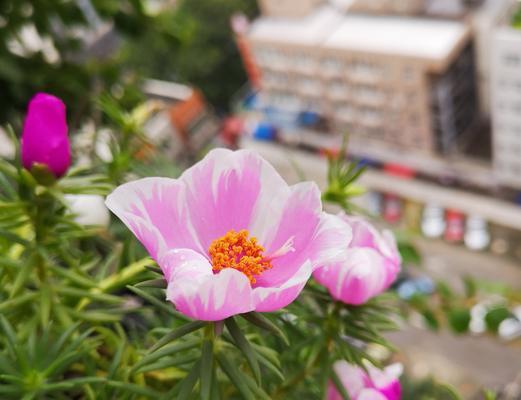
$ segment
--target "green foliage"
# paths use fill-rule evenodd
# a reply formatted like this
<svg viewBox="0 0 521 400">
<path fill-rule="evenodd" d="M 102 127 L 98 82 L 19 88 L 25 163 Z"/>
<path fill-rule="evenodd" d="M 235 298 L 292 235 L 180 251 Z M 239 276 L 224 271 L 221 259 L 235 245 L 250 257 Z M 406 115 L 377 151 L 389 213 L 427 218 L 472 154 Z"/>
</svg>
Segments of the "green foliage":
<svg viewBox="0 0 521 400">
<path fill-rule="evenodd" d="M 488 330 L 492 332 L 497 332 L 498 328 L 502 321 L 510 317 L 511 313 L 507 308 L 502 306 L 498 306 L 488 311 L 485 317 L 485 322 Z"/>
<path fill-rule="evenodd" d="M 402 396 L 403 400 L 437 400 L 441 399 L 446 400 L 463 400 L 452 387 L 436 382 L 434 379 L 430 378 L 416 382 L 406 379 L 402 380 Z"/>
<path fill-rule="evenodd" d="M 12 162 L 0 160 L 0 334 L 0 398 L 11 399 L 193 399 L 282 399 L 323 398 L 329 384 L 335 384 L 344 398 L 350 398 L 333 371 L 333 363 L 342 359 L 365 368 L 369 362 L 379 367 L 384 360 L 376 359 L 369 348 L 376 346 L 393 352 L 393 346 L 385 339 L 384 332 L 395 330 L 399 303 L 393 293 L 379 296 L 360 306 L 350 306 L 334 301 L 325 288 L 311 281 L 293 304 L 277 312 L 261 314 L 252 312 L 217 322 L 193 321 L 180 313 L 165 298 L 166 283 L 160 270 L 137 243 L 120 222 L 113 221 L 108 227 L 91 227 L 77 224 L 64 194 L 107 194 L 115 185 L 125 181 L 129 172 L 137 173 L 136 165 L 147 165 L 147 160 L 137 160 L 137 152 L 147 144 L 141 126 L 151 111 L 147 106 L 124 111 L 110 96 L 101 96 L 99 103 L 111 127 L 110 160 L 102 162 L 93 155 L 93 167 L 71 168 L 62 179 L 50 178 L 44 169 L 24 170 L 18 157 Z M 440 307 L 447 314 L 455 330 L 464 332 L 468 317 L 457 296 L 446 286 L 440 283 L 438 292 Z M 338 183 L 335 200 L 348 200 L 356 191 L 347 190 L 358 178 L 360 170 L 339 160 L 332 165 L 331 182 Z M 416 297 L 417 307 L 437 323 L 437 311 L 425 297 Z M 449 388 L 437 385 L 435 392 L 448 399 L 457 397 Z M 477 286 L 468 281 L 468 296 L 475 296 Z"/>
<path fill-rule="evenodd" d="M 152 41 L 151 35 L 145 35 L 142 39 L 132 43 L 128 50 L 131 63 L 145 74 L 153 78 L 178 81 L 193 85 L 202 90 L 207 99 L 219 110 L 227 109 L 231 98 L 247 80 L 230 26 L 230 18 L 235 13 L 242 12 L 252 18 L 257 12 L 256 0 L 181 0 L 175 9 L 163 13 L 158 19 L 158 23 L 170 30 L 170 37 L 176 37 L 179 45 L 173 46 L 168 35 Z"/>
<path fill-rule="evenodd" d="M 514 14 L 512 18 L 512 26 L 517 29 L 521 29 L 521 6 L 519 6 L 517 10 Z"/>
<path fill-rule="evenodd" d="M 149 39 L 162 34 L 153 17 L 146 14 L 142 0 L 92 0 L 92 8 L 82 8 L 79 4 L 89 4 L 85 2 L 54 0 L 39 1 L 27 0 L 3 0 L 0 4 L 0 96 L 0 124 L 10 121 L 16 126 L 20 126 L 21 116 L 30 98 L 37 92 L 46 91 L 62 98 L 69 108 L 69 124 L 77 127 L 83 116 L 91 114 L 93 98 L 103 90 L 115 93 L 123 104 L 134 104 L 142 97 L 134 87 L 139 81 L 138 77 L 126 65 L 126 56 L 120 49 L 120 42 L 131 36 L 132 40 L 147 34 Z M 102 33 L 107 35 L 98 44 L 94 44 L 94 37 L 101 38 Z M 42 39 L 45 45 L 38 45 Z"/>
<path fill-rule="evenodd" d="M 364 190 L 355 183 L 365 170 L 365 167 L 361 167 L 355 162 L 351 162 L 346 159 L 345 155 L 347 148 L 347 137 L 345 137 L 344 142 L 338 154 L 331 154 L 328 158 L 328 184 L 327 188 L 322 195 L 322 200 L 338 205 L 347 212 L 357 211 L 361 211 L 351 202 L 352 198 L 363 194 Z"/>
</svg>

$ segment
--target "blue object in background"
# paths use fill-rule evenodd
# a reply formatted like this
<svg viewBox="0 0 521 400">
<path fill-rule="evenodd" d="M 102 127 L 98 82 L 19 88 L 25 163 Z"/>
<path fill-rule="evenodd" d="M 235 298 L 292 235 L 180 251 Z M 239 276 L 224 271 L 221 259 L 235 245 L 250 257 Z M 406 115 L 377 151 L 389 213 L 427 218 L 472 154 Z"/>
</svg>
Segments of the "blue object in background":
<svg viewBox="0 0 521 400">
<path fill-rule="evenodd" d="M 253 92 L 251 92 L 247 94 L 243 101 L 243 106 L 247 109 L 255 109 L 257 105 L 257 93 Z"/>
<path fill-rule="evenodd" d="M 430 295 L 434 293 L 435 289 L 435 283 L 430 277 L 426 276 L 415 278 L 410 278 L 404 281 L 398 286 L 397 291 L 398 295 L 403 299 L 407 300 L 411 298 L 417 294 L 426 295 Z"/>
<path fill-rule="evenodd" d="M 372 167 L 379 167 L 380 164 L 376 161 L 369 158 L 360 158 L 358 161 L 359 168 L 360 167 L 365 167 L 363 166 Z"/>
<path fill-rule="evenodd" d="M 303 111 L 298 114 L 297 120 L 300 125 L 307 126 L 311 126 L 315 125 L 319 122 L 320 118 L 319 114 L 315 112 L 309 111 Z"/>
<path fill-rule="evenodd" d="M 254 138 L 258 140 L 268 141 L 272 141 L 276 139 L 276 128 L 272 125 L 268 123 L 259 123 L 255 129 L 253 135 Z"/>
<path fill-rule="evenodd" d="M 515 201 L 517 205 L 521 206 L 521 192 L 518 192 L 515 198 Z"/>
</svg>

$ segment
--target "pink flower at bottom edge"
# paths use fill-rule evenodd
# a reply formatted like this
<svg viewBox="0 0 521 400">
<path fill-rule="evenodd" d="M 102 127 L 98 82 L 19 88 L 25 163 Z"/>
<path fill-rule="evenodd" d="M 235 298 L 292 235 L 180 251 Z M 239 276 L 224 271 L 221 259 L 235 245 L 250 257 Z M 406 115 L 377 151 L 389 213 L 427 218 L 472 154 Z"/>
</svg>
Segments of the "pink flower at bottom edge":
<svg viewBox="0 0 521 400">
<path fill-rule="evenodd" d="M 311 182 L 288 186 L 271 165 L 255 153 L 247 150 L 234 151 L 218 149 L 212 151 L 201 161 L 184 172 L 179 179 L 147 178 L 121 185 L 106 200 L 107 205 L 133 232 L 160 266 L 168 283 L 167 297 L 181 313 L 198 320 L 215 321 L 249 311 L 269 312 L 285 307 L 297 297 L 316 267 L 340 258 L 351 238 L 351 229 L 348 223 L 337 217 L 323 213 L 318 187 Z"/>
<path fill-rule="evenodd" d="M 317 281 L 328 289 L 332 297 L 347 304 L 359 305 L 364 303 L 373 297 L 382 293 L 394 282 L 400 270 L 401 260 L 393 234 L 389 231 L 379 232 L 369 223 L 362 218 L 349 216 L 341 214 L 341 218 L 353 228 L 353 238 L 351 242 L 346 244 L 346 250 L 342 260 L 327 264 L 315 270 L 313 276 Z"/>
<path fill-rule="evenodd" d="M 400 400 L 401 396 L 401 387 L 399 379 L 403 371 L 403 367 L 400 363 L 393 364 L 381 370 L 369 364 L 367 366 L 368 372 L 364 371 L 361 367 L 350 364 L 345 360 L 336 361 L 333 367 L 334 370 L 352 400 Z M 342 400 L 342 397 L 332 382 L 328 383 L 327 400 Z"/>
</svg>

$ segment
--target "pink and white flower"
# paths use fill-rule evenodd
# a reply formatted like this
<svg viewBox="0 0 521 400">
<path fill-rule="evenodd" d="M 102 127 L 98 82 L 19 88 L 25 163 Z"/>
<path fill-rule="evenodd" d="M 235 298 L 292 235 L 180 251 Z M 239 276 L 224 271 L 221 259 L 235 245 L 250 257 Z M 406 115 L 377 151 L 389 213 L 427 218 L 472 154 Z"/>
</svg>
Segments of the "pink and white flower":
<svg viewBox="0 0 521 400">
<path fill-rule="evenodd" d="M 347 304 L 359 305 L 364 303 L 371 298 L 384 292 L 395 280 L 400 270 L 401 264 L 401 258 L 392 232 L 386 230 L 381 233 L 376 230 L 372 225 L 362 218 L 341 214 L 341 218 L 353 228 L 353 239 L 346 246 L 347 250 L 343 255 L 343 259 L 323 266 L 314 271 L 313 276 L 317 281 L 328 289 L 332 297 Z"/>
<path fill-rule="evenodd" d="M 293 302 L 305 285 L 315 267 L 340 259 L 351 239 L 351 227 L 341 219 L 323 212 L 318 187 L 312 182 L 288 186 L 272 166 L 255 153 L 244 150 L 233 152 L 221 148 L 210 152 L 203 160 L 184 172 L 179 179 L 147 178 L 125 184 L 117 188 L 106 200 L 106 204 L 133 232 L 160 266 L 167 281 L 167 297 L 181 313 L 198 320 L 217 321 L 238 314 L 252 311 L 267 312 L 279 309 Z"/>
<path fill-rule="evenodd" d="M 401 397 L 401 387 L 399 379 L 403 371 L 403 366 L 398 363 L 389 366 L 382 370 L 378 369 L 372 365 L 366 364 L 367 372 L 360 367 L 350 364 L 343 360 L 335 363 L 333 368 L 341 383 L 350 396 L 351 400 L 399 400 Z M 331 381 L 328 386 L 327 396 L 327 400 L 342 400 L 342 396 Z"/>
</svg>

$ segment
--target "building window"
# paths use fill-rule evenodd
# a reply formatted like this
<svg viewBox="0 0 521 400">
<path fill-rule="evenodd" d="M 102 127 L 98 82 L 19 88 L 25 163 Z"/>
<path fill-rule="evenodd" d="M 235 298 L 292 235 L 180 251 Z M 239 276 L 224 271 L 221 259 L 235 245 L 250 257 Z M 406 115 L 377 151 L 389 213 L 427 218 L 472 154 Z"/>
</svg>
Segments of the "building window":
<svg viewBox="0 0 521 400">
<path fill-rule="evenodd" d="M 519 54 L 508 54 L 504 56 L 504 61 L 506 66 L 513 67 L 521 66 L 521 55 Z"/>
<path fill-rule="evenodd" d="M 335 58 L 329 57 L 328 57 L 323 60 L 322 65 L 324 71 L 328 74 L 333 74 L 338 75 L 342 72 L 343 66 L 343 64 L 341 60 Z"/>
</svg>

